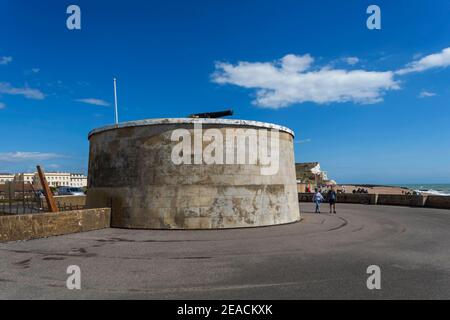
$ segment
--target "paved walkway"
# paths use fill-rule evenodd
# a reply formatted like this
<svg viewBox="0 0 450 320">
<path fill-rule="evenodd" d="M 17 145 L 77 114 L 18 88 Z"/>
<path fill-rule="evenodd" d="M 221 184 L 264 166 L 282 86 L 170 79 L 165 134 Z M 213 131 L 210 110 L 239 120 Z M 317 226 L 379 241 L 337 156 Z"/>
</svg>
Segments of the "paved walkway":
<svg viewBox="0 0 450 320">
<path fill-rule="evenodd" d="M 162 299 L 166 298 L 233 299 L 285 299 L 436 298 L 450 299 L 450 210 L 398 207 L 337 204 L 338 215 L 313 214 L 313 204 L 301 203 L 304 221 L 294 224 L 264 228 L 204 231 L 164 231 L 109 229 L 24 242 L 0 244 L 0 298 L 39 298 L 143 298 Z M 82 290 L 70 290 L 66 289 L 67 265 L 77 265 L 81 268 Z M 366 286 L 366 267 L 374 264 L 381 267 L 381 290 L 368 290 Z"/>
</svg>

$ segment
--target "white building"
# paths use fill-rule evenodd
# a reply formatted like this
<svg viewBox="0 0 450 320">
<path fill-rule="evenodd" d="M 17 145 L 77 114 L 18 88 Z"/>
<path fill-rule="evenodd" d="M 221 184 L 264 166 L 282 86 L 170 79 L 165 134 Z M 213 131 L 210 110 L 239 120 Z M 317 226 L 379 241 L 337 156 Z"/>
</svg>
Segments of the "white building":
<svg viewBox="0 0 450 320">
<path fill-rule="evenodd" d="M 78 187 L 80 188 L 87 187 L 87 176 L 77 173 L 72 173 L 70 176 L 70 186 L 73 187 Z"/>
<path fill-rule="evenodd" d="M 13 174 L 5 173 L 0 173 L 0 184 L 4 184 L 8 182 L 12 182 L 14 180 L 14 176 Z"/>
<path fill-rule="evenodd" d="M 14 182 L 23 182 L 33 184 L 35 184 L 36 180 L 35 173 L 19 173 L 14 175 Z"/>
<path fill-rule="evenodd" d="M 49 186 L 53 187 L 66 186 L 70 186 L 71 180 L 71 175 L 70 173 L 58 172 L 44 172 L 45 176 Z M 36 178 L 38 174 L 36 172 Z"/>
<path fill-rule="evenodd" d="M 77 173 L 59 172 L 45 172 L 44 174 L 48 183 L 50 187 L 58 187 L 62 186 L 77 187 L 81 188 L 87 186 L 87 178 L 85 175 Z M 24 173 L 16 174 L 14 178 L 15 181 L 20 182 L 24 181 L 31 184 L 37 189 L 41 189 L 41 186 L 38 174 L 37 172 L 33 173 Z"/>
</svg>

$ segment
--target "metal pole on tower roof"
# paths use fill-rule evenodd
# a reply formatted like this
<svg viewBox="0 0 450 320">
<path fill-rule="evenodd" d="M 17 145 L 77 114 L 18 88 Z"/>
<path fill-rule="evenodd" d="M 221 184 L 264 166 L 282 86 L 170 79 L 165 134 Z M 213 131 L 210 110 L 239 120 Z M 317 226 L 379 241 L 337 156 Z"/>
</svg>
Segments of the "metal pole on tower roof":
<svg viewBox="0 0 450 320">
<path fill-rule="evenodd" d="M 113 78 L 114 84 L 114 91 L 115 107 L 115 124 L 118 125 L 118 110 L 117 97 L 117 93 L 116 78 Z"/>
</svg>

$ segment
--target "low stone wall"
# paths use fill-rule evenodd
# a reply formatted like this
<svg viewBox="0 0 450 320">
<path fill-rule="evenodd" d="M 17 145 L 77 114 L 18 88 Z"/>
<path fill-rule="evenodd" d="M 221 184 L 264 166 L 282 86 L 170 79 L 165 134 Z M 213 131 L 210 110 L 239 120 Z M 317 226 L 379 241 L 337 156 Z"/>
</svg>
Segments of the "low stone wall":
<svg viewBox="0 0 450 320">
<path fill-rule="evenodd" d="M 298 196 L 299 202 L 312 202 L 313 197 L 313 193 L 299 193 Z"/>
<path fill-rule="evenodd" d="M 0 242 L 26 240 L 73 233 L 102 229 L 110 227 L 110 208 L 99 208 L 97 209 L 90 209 L 69 211 L 53 213 L 46 213 L 18 215 L 0 216 Z"/>
<path fill-rule="evenodd" d="M 426 196 L 416 195 L 395 195 L 380 194 L 378 197 L 377 204 L 380 205 L 390 205 L 403 206 L 422 207 L 424 206 L 426 198 L 428 198 Z"/>
<path fill-rule="evenodd" d="M 81 206 L 85 206 L 86 204 L 86 196 L 55 196 L 55 201 L 61 205 L 62 207 L 65 203 L 66 205 Z"/>
<path fill-rule="evenodd" d="M 425 201 L 425 207 L 436 208 L 446 209 L 450 209 L 450 196 L 439 196 L 429 195 Z"/>
<path fill-rule="evenodd" d="M 337 194 L 337 202 L 340 203 L 348 203 L 369 204 L 376 204 L 376 199 L 377 195 L 375 194 L 361 194 L 345 193 L 341 193 Z M 312 199 L 314 194 L 312 193 L 299 193 L 298 198 L 299 196 L 299 202 L 312 202 Z M 324 195 L 326 202 L 326 195 Z"/>
<path fill-rule="evenodd" d="M 337 196 L 337 203 L 351 203 L 364 204 L 385 205 L 406 206 L 415 207 L 424 207 L 446 209 L 450 209 L 450 196 L 418 195 L 399 195 L 377 194 L 362 194 L 344 193 L 346 194 L 339 193 Z M 313 193 L 298 193 L 299 202 L 312 202 Z"/>
<path fill-rule="evenodd" d="M 76 208 L 85 207 L 86 205 L 86 196 L 54 196 L 54 198 L 56 202 L 58 207 L 61 208 L 74 207 L 74 209 Z M 47 204 L 44 198 L 42 200 L 42 205 L 45 211 L 47 208 Z"/>
<path fill-rule="evenodd" d="M 356 194 L 350 193 L 340 193 L 338 194 L 337 195 L 337 202 L 340 203 L 347 203 L 368 204 L 376 204 L 377 195 L 375 194 L 360 194 L 354 193 Z"/>
</svg>

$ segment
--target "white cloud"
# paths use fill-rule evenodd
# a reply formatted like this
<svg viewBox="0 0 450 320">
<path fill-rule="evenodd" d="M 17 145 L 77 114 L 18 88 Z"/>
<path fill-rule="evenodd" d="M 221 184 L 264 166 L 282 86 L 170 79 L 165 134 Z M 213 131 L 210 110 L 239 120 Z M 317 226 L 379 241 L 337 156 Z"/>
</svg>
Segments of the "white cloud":
<svg viewBox="0 0 450 320">
<path fill-rule="evenodd" d="M 62 158 L 66 156 L 54 153 L 30 152 L 23 152 L 17 151 L 19 152 L 12 152 L 0 153 L 0 161 L 16 162 L 17 161 L 29 161 L 31 160 L 36 161 L 51 160 L 49 159 Z"/>
<path fill-rule="evenodd" d="M 436 93 L 431 92 L 424 90 L 420 92 L 419 96 L 420 98 L 431 97 L 436 95 Z"/>
<path fill-rule="evenodd" d="M 0 110 L 6 108 L 6 105 L 4 103 L 0 102 Z"/>
<path fill-rule="evenodd" d="M 111 105 L 107 102 L 101 99 L 91 98 L 86 98 L 84 99 L 78 99 L 74 101 L 76 101 L 88 104 L 100 106 L 107 106 Z"/>
<path fill-rule="evenodd" d="M 312 141 L 310 138 L 305 139 L 299 140 L 294 141 L 295 144 L 301 144 L 308 143 Z"/>
<path fill-rule="evenodd" d="M 429 55 L 426 56 L 418 60 L 414 61 L 410 63 L 404 68 L 396 71 L 397 74 L 401 75 L 413 72 L 418 72 L 423 71 L 434 68 L 442 67 L 446 67 L 450 65 L 450 47 L 442 50 L 441 52 Z"/>
<path fill-rule="evenodd" d="M 13 58 L 10 56 L 3 56 L 1 57 L 0 58 L 0 65 L 6 65 L 10 63 L 11 61 L 12 63 Z"/>
<path fill-rule="evenodd" d="M 281 66 L 286 72 L 291 73 L 301 72 L 305 71 L 310 68 L 315 59 L 308 54 L 302 55 L 304 56 L 299 56 L 291 54 L 288 54 L 281 59 Z"/>
<path fill-rule="evenodd" d="M 19 95 L 21 95 L 27 98 L 32 99 L 40 100 L 44 99 L 45 96 L 40 90 L 27 87 L 19 88 L 14 87 L 10 84 L 5 82 L 0 82 L 0 94 Z"/>
<path fill-rule="evenodd" d="M 309 54 L 301 56 L 290 54 L 285 56 L 281 60 L 274 62 L 240 62 L 235 65 L 228 63 L 216 63 L 216 70 L 212 76 L 212 81 L 221 84 L 231 84 L 256 90 L 256 98 L 253 103 L 262 107 L 277 108 L 284 107 L 295 103 L 312 102 L 320 104 L 335 102 L 373 103 L 380 102 L 385 91 L 399 89 L 398 83 L 393 79 L 394 73 L 390 71 L 382 72 L 359 70 L 349 70 L 326 68 L 315 70 L 310 70 L 314 60 Z"/>
<path fill-rule="evenodd" d="M 34 75 L 39 73 L 40 72 L 40 68 L 36 68 L 38 67 L 30 69 L 24 71 L 24 74 L 28 76 L 29 75 Z"/>
<path fill-rule="evenodd" d="M 354 65 L 358 63 L 360 61 L 359 58 L 355 57 L 347 57 L 343 59 L 346 63 L 350 65 Z"/>
</svg>

